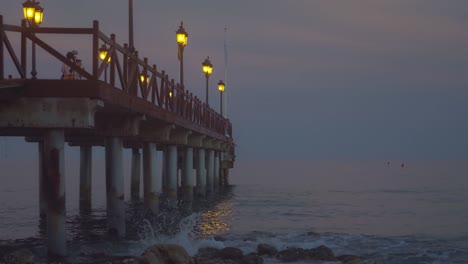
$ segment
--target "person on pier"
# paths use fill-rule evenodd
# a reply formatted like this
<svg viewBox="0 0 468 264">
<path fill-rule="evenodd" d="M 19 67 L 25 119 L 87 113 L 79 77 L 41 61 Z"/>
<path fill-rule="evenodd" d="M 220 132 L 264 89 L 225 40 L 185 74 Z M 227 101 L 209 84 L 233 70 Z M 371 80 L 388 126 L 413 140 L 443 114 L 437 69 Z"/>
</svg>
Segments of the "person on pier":
<svg viewBox="0 0 468 264">
<path fill-rule="evenodd" d="M 75 74 L 73 70 L 70 66 L 65 63 L 63 63 L 61 69 L 62 75 L 61 79 L 66 80 L 74 80 L 75 78 Z M 77 62 L 76 61 L 76 56 L 78 53 L 78 52 L 74 50 L 69 52 L 66 55 L 67 59 L 73 63 Z"/>
</svg>

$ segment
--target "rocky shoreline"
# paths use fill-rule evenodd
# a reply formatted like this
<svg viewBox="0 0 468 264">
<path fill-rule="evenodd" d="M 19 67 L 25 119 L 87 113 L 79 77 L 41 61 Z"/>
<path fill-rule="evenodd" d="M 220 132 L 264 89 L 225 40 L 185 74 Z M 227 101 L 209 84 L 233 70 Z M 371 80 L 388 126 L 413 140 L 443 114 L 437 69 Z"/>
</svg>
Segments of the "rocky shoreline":
<svg viewBox="0 0 468 264">
<path fill-rule="evenodd" d="M 322 245 L 318 247 L 309 249 L 289 247 L 283 250 L 279 251 L 273 246 L 268 244 L 257 244 L 257 251 L 244 255 L 241 249 L 233 247 L 227 247 L 220 249 L 210 247 L 200 248 L 195 256 L 190 256 L 184 248 L 175 244 L 156 244 L 146 249 L 140 257 L 129 256 L 125 257 L 115 257 L 102 254 L 95 254 L 88 256 L 90 260 L 88 263 L 129 264 L 134 264 L 138 263 L 145 264 L 260 264 L 273 262 L 274 263 L 287 263 L 296 262 L 307 263 L 366 264 L 384 264 L 384 262 L 376 260 L 366 260 L 358 256 L 352 255 L 347 255 L 335 256 L 331 249 Z M 0 264 L 15 264 L 38 263 L 33 253 L 27 249 L 21 249 L 9 253 L 0 258 Z M 66 263 L 64 262 L 54 262 L 57 263 Z"/>
</svg>

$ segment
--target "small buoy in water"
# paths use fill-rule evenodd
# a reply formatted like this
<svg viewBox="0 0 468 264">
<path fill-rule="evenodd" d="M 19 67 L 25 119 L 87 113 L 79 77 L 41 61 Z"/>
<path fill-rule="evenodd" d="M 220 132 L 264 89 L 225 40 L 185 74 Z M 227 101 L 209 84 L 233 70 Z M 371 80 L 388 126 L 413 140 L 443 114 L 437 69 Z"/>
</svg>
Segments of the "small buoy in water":
<svg viewBox="0 0 468 264">
<path fill-rule="evenodd" d="M 404 163 L 401 163 L 401 166 L 402 168 L 406 166 L 405 165 Z"/>
</svg>

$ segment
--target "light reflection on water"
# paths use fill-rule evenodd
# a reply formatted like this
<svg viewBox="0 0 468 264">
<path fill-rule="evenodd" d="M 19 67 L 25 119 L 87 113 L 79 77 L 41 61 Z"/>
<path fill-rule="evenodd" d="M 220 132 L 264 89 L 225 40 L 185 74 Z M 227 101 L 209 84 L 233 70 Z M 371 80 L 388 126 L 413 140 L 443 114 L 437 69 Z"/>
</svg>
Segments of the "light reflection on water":
<svg viewBox="0 0 468 264">
<path fill-rule="evenodd" d="M 197 231 L 197 233 L 203 237 L 207 237 L 213 235 L 225 233 L 231 230 L 232 226 L 233 204 L 231 199 L 227 199 L 214 206 L 214 208 L 200 214 L 200 220 L 195 228 Z"/>
</svg>

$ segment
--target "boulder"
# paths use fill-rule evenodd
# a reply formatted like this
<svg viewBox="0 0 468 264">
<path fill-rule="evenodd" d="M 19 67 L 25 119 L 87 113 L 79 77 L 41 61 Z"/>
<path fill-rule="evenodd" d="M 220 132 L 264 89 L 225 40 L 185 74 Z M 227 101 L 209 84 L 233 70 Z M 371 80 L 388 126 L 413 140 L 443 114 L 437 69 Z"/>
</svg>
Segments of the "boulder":
<svg viewBox="0 0 468 264">
<path fill-rule="evenodd" d="M 245 255 L 240 262 L 240 263 L 245 264 L 263 264 L 264 262 L 263 258 L 254 253 L 250 253 L 246 255 Z"/>
<path fill-rule="evenodd" d="M 307 250 L 307 254 L 310 259 L 322 261 L 335 261 L 337 260 L 332 251 L 332 250 L 325 246 L 321 245 L 321 246 Z"/>
<path fill-rule="evenodd" d="M 223 259 L 239 260 L 243 258 L 244 257 L 243 253 L 240 249 L 233 247 L 225 247 L 219 251 L 219 257 Z"/>
<path fill-rule="evenodd" d="M 344 264 L 361 264 L 362 262 L 360 257 L 355 255 L 342 255 L 335 258 L 340 261 Z"/>
<path fill-rule="evenodd" d="M 155 244 L 144 251 L 141 258 L 140 263 L 145 264 L 193 264 L 194 262 L 192 258 L 183 247 L 175 244 Z"/>
<path fill-rule="evenodd" d="M 278 254 L 278 250 L 273 246 L 268 244 L 261 243 L 263 244 L 258 244 L 257 249 L 257 251 L 258 255 L 262 256 L 263 255 L 271 256 L 275 256 Z"/>
<path fill-rule="evenodd" d="M 308 256 L 306 250 L 299 248 L 292 247 L 286 249 L 279 252 L 276 257 L 281 261 L 284 262 L 294 262 L 308 259 Z"/>
<path fill-rule="evenodd" d="M 276 257 L 283 262 L 291 262 L 307 260 L 328 261 L 335 261 L 337 260 L 332 251 L 327 247 L 322 245 L 318 247 L 310 249 L 294 248 L 288 248 L 284 250 L 279 252 Z"/>
<path fill-rule="evenodd" d="M 26 249 L 21 249 L 14 251 L 4 256 L 2 260 L 1 258 L 0 261 L 4 261 L 5 263 L 20 264 L 25 264 L 34 263 L 34 259 L 35 257 L 33 253 L 30 250 Z"/>
<path fill-rule="evenodd" d="M 220 250 L 215 248 L 209 247 L 199 248 L 197 256 L 203 258 L 219 258 L 219 252 Z"/>
<path fill-rule="evenodd" d="M 365 260 L 359 263 L 360 264 L 385 264 L 385 262 L 384 261 L 376 260 Z"/>
</svg>

